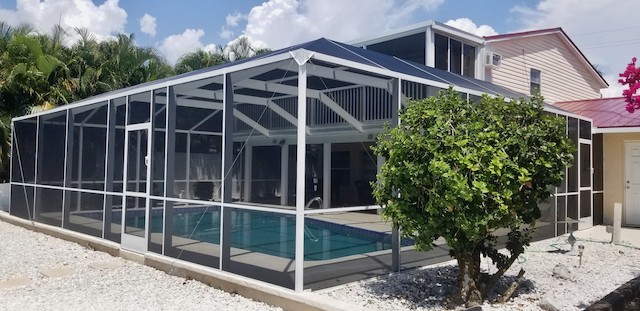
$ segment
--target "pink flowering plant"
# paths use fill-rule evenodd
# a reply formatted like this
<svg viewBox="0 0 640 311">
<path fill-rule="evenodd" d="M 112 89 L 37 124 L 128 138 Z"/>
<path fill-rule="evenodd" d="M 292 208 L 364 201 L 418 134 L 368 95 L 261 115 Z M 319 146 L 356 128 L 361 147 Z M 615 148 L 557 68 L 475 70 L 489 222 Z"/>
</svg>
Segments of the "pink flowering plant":
<svg viewBox="0 0 640 311">
<path fill-rule="evenodd" d="M 633 113 L 636 110 L 640 110 L 640 94 L 635 95 L 640 87 L 640 67 L 636 67 L 636 62 L 637 60 L 634 56 L 631 63 L 629 63 L 625 71 L 619 75 L 622 78 L 618 81 L 623 85 L 628 85 L 628 89 L 623 90 L 622 94 L 626 102 L 627 102 L 626 109 L 629 113 Z"/>
</svg>

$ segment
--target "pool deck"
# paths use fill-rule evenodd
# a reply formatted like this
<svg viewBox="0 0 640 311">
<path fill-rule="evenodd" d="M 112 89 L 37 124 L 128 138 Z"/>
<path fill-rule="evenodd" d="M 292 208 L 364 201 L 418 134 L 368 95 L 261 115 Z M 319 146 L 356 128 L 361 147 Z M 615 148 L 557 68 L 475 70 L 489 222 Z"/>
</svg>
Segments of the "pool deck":
<svg viewBox="0 0 640 311">
<path fill-rule="evenodd" d="M 392 224 L 383 220 L 381 215 L 355 212 L 342 212 L 340 213 L 329 213 L 318 215 L 309 215 L 305 217 L 329 222 L 377 232 L 390 234 L 392 230 Z"/>
</svg>

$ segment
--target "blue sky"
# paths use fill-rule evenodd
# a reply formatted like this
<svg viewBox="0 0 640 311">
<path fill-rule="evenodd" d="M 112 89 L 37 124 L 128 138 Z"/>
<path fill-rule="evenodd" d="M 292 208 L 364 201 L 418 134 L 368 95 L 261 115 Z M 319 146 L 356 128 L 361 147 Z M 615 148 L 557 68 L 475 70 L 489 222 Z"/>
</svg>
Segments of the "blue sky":
<svg viewBox="0 0 640 311">
<path fill-rule="evenodd" d="M 619 96 L 621 88 L 617 84 L 617 74 L 623 71 L 632 56 L 640 56 L 640 25 L 636 16 L 640 9 L 640 0 L 510 0 L 490 1 L 468 0 L 245 0 L 241 1 L 223 0 L 156 0 L 152 1 L 128 0 L 0 0 L 0 20 L 13 24 L 28 22 L 47 32 L 58 21 L 69 30 L 78 27 L 88 28 L 101 40 L 119 33 L 134 33 L 138 45 L 155 47 L 172 63 L 185 53 L 201 48 L 212 49 L 218 45 L 224 45 L 241 35 L 245 35 L 257 45 L 279 48 L 321 37 L 347 41 L 422 21 L 435 20 L 481 35 L 556 27 L 562 27 L 592 63 L 600 69 L 611 86 L 604 96 Z"/>
</svg>

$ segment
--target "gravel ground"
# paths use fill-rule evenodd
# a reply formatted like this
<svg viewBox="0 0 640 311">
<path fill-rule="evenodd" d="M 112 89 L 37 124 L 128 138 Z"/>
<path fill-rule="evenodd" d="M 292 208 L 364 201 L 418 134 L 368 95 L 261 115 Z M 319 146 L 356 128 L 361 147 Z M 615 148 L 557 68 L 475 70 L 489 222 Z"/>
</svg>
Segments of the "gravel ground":
<svg viewBox="0 0 640 311">
<path fill-rule="evenodd" d="M 32 231 L 0 221 L 0 282 L 19 277 L 28 277 L 34 282 L 24 286 L 0 289 L 0 310 L 217 310 L 282 310 L 271 306 L 218 290 L 199 282 L 169 275 L 153 268 L 85 248 L 77 244 Z M 46 277 L 40 271 L 70 267 L 72 273 L 57 277 Z M 106 263 L 116 266 L 100 270 L 89 265 Z"/>
<path fill-rule="evenodd" d="M 582 265 L 579 267 L 579 257 L 565 254 L 558 250 L 567 251 L 570 247 L 565 242 L 567 237 L 563 237 L 533 243 L 528 249 L 510 269 L 499 286 L 504 288 L 511 283 L 521 268 L 526 271 L 520 286 L 511 300 L 505 304 L 492 304 L 487 302 L 482 306 L 482 310 L 541 310 L 540 302 L 544 300 L 560 310 L 582 310 L 628 281 L 640 275 L 640 250 L 635 248 L 589 241 L 578 241 L 577 245 L 582 243 L 585 247 Z M 442 300 L 457 287 L 457 268 L 453 260 L 438 265 L 407 271 L 317 292 L 335 299 L 362 306 L 370 310 L 443 310 Z M 552 276 L 554 268 L 558 264 L 562 264 L 569 270 L 572 280 L 563 280 Z M 483 269 L 490 270 L 494 269 L 487 260 L 483 264 Z"/>
<path fill-rule="evenodd" d="M 176 310 L 281 310 L 268 305 L 218 290 L 196 281 L 171 276 L 152 268 L 83 247 L 75 243 L 65 241 L 0 221 L 0 282 L 20 277 L 27 277 L 33 281 L 30 285 L 0 289 L 0 310 Z M 568 250 L 569 246 L 564 243 L 567 238 L 557 238 L 533 243 L 522 257 L 509 270 L 499 286 L 506 287 L 522 267 L 526 272 L 522 282 L 513 299 L 505 304 L 483 304 L 483 310 L 541 310 L 539 303 L 544 300 L 561 310 L 582 310 L 629 280 L 640 275 L 640 249 L 625 246 L 586 241 L 578 241 L 586 247 L 582 263 L 579 267 L 579 257 L 563 254 L 557 250 Z M 444 310 L 442 300 L 456 288 L 457 269 L 453 260 L 441 264 L 403 272 L 316 292 L 334 299 L 361 306 L 368 310 Z M 557 263 L 566 266 L 573 280 L 558 279 L 551 275 Z M 57 277 L 46 277 L 42 271 L 67 267 L 72 273 Z M 92 265 L 105 263 L 114 267 L 96 270 Z M 485 261 L 482 268 L 489 270 L 494 268 Z"/>
</svg>

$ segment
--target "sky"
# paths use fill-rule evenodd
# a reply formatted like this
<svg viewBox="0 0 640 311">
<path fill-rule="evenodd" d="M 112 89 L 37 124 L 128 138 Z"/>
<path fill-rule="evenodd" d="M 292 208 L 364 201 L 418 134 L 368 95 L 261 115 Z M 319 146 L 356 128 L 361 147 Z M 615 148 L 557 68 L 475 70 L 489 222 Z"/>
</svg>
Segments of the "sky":
<svg viewBox="0 0 640 311">
<path fill-rule="evenodd" d="M 509 0 L 489 1 L 467 0 L 245 0 L 146 0 L 0 0 L 0 20 L 13 25 L 29 23 L 46 32 L 59 23 L 73 35 L 73 28 L 88 28 L 100 41 L 119 33 L 134 34 L 137 45 L 155 47 L 173 65 L 181 55 L 200 49 L 211 50 L 227 44 L 239 36 L 245 35 L 257 46 L 275 49 L 323 37 L 345 42 L 423 21 L 434 20 L 480 35 L 500 34 L 544 28 L 562 27 L 588 59 L 600 70 L 611 87 L 603 91 L 604 97 L 621 96 L 622 86 L 617 83 L 619 73 L 624 71 L 633 56 L 640 56 L 640 26 L 638 15 L 640 8 L 640 0 Z M 72 44 L 77 37 L 70 35 L 68 44 Z"/>
</svg>

